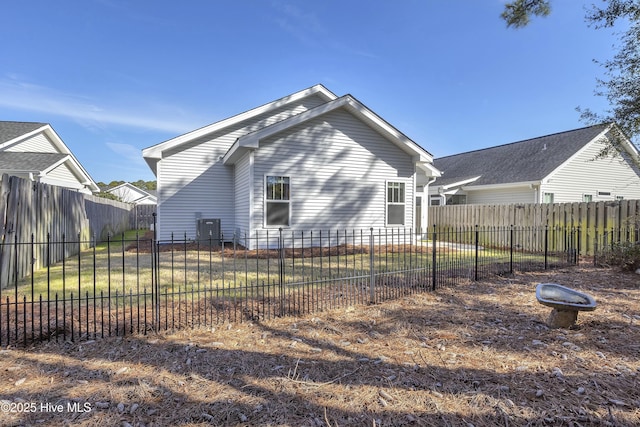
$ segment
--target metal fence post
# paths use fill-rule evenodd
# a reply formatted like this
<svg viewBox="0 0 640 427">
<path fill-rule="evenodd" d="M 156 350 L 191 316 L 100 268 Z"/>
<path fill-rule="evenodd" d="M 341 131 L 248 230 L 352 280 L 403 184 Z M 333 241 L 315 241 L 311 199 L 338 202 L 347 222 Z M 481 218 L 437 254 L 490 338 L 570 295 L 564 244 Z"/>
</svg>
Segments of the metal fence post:
<svg viewBox="0 0 640 427">
<path fill-rule="evenodd" d="M 280 300 L 280 315 L 284 317 L 285 311 L 285 304 L 284 281 L 284 249 L 283 232 L 283 228 L 279 228 L 278 246 L 278 250 L 279 278 Z"/>
<path fill-rule="evenodd" d="M 436 289 L 436 278 L 437 274 L 436 261 L 437 256 L 436 251 L 436 241 L 437 239 L 436 226 L 434 223 L 433 227 L 432 240 L 432 290 L 435 291 Z"/>
<path fill-rule="evenodd" d="M 545 225 L 544 244 L 544 269 L 547 270 L 548 266 L 548 225 Z"/>
<path fill-rule="evenodd" d="M 159 291 L 159 280 L 158 276 L 159 270 L 158 264 L 159 262 L 159 249 L 156 245 L 158 244 L 157 237 L 157 213 L 153 211 L 153 234 L 151 244 L 151 249 L 152 255 L 151 259 L 152 263 L 151 268 L 152 279 L 151 288 L 151 300 L 153 316 L 153 331 L 160 332 L 160 324 L 159 299 L 158 295 Z"/>
<path fill-rule="evenodd" d="M 514 232 L 514 225 L 511 225 L 510 228 L 510 271 L 509 269 L 510 274 L 513 274 L 513 252 L 514 246 L 513 242 Z"/>
<path fill-rule="evenodd" d="M 370 228 L 369 251 L 369 262 L 370 284 L 370 303 L 375 303 L 375 283 L 374 250 L 375 250 L 374 245 L 374 228 L 372 227 Z"/>
<path fill-rule="evenodd" d="M 478 279 L 478 275 L 479 253 L 479 227 L 476 223 L 475 228 L 475 263 L 474 280 L 477 281 Z"/>
</svg>

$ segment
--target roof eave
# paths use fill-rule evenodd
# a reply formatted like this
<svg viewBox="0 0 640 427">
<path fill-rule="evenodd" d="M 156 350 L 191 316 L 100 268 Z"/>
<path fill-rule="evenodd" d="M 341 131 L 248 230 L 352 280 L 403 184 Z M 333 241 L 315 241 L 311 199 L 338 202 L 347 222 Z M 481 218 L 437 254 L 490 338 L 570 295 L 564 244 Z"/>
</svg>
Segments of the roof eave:
<svg viewBox="0 0 640 427">
<path fill-rule="evenodd" d="M 442 176 L 442 172 L 433 166 L 433 164 L 429 162 L 418 162 L 417 164 L 418 168 L 419 168 L 425 172 L 428 176 L 433 177 L 440 177 Z"/>
<path fill-rule="evenodd" d="M 234 116 L 230 117 L 161 143 L 144 149 L 142 151 L 143 156 L 152 169 L 156 173 L 155 169 L 146 158 L 156 159 L 156 164 L 162 157 L 162 152 L 179 146 L 183 144 L 224 128 L 277 108 L 292 102 L 314 95 L 319 95 L 328 101 L 334 100 L 338 97 L 322 85 L 319 84 L 252 109 Z"/>
<path fill-rule="evenodd" d="M 4 142 L 0 143 L 0 148 L 8 147 L 22 140 L 26 139 L 39 133 L 44 132 L 48 128 L 52 130 L 49 124 L 44 124 L 44 125 L 29 132 L 23 134 Z"/>
<path fill-rule="evenodd" d="M 483 190 L 501 189 L 508 188 L 516 188 L 527 187 L 532 188 L 533 186 L 537 186 L 541 184 L 540 179 L 535 181 L 529 181 L 509 183 L 492 184 L 478 185 L 463 185 L 461 188 L 466 191 Z"/>
<path fill-rule="evenodd" d="M 261 140 L 334 110 L 344 107 L 350 112 L 374 128 L 401 149 L 411 155 L 415 163 L 419 165 L 425 165 L 423 169 L 439 177 L 440 171 L 432 165 L 433 157 L 425 150 L 378 116 L 357 100 L 350 95 L 346 95 L 299 114 L 286 119 L 240 138 L 235 142 L 224 157 L 224 164 L 231 164 L 241 157 L 241 152 L 251 149 L 257 149 Z"/>
</svg>

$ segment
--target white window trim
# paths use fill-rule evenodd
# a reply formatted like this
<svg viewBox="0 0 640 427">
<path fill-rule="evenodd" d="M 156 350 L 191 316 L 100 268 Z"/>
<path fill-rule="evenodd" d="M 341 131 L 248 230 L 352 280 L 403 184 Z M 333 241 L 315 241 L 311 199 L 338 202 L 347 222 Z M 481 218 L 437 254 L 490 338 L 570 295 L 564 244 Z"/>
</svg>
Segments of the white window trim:
<svg viewBox="0 0 640 427">
<path fill-rule="evenodd" d="M 279 228 L 287 229 L 291 227 L 292 219 L 292 205 L 293 193 L 292 188 L 293 178 L 290 174 L 280 173 L 275 172 L 266 174 L 263 177 L 262 192 L 263 190 L 263 228 L 268 229 L 281 229 Z M 267 199 L 267 177 L 284 177 L 289 179 L 289 201 L 288 199 L 289 208 L 288 225 L 267 225 L 267 202 L 276 203 L 284 203 L 284 201 L 280 202 L 276 201 L 271 201 Z"/>
<path fill-rule="evenodd" d="M 408 209 L 407 204 L 407 199 L 413 200 L 415 193 L 407 191 L 411 184 L 408 180 L 400 179 L 391 179 L 385 181 L 384 194 L 385 201 L 384 206 L 385 223 L 385 227 L 405 227 L 407 223 L 407 213 Z M 404 213 L 403 224 L 389 224 L 388 207 L 390 203 L 388 199 L 388 192 L 390 183 L 400 183 L 404 184 L 404 202 L 400 203 L 394 202 L 393 205 L 400 205 L 404 206 Z"/>
<path fill-rule="evenodd" d="M 429 198 L 429 206 L 441 206 L 445 205 L 446 201 L 446 198 L 442 195 L 438 194 L 436 195 L 430 195 Z M 439 202 L 439 204 L 438 205 L 434 205 L 430 202 L 433 200 L 436 200 L 436 198 Z"/>
</svg>

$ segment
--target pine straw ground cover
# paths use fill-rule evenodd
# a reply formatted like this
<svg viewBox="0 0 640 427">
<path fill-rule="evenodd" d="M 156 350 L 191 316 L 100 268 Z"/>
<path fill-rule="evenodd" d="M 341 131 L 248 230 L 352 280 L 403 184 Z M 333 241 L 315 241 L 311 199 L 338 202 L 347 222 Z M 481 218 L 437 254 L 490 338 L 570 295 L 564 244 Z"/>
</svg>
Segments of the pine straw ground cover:
<svg viewBox="0 0 640 427">
<path fill-rule="evenodd" d="M 640 425 L 640 276 L 608 269 L 580 268 L 525 274 L 466 284 L 380 304 L 327 311 L 299 318 L 282 318 L 261 322 L 222 325 L 216 328 L 64 344 L 44 344 L 26 349 L 4 349 L 0 355 L 0 425 L 167 426 L 222 425 L 335 426 L 395 426 L 402 425 L 497 426 L 551 425 L 584 426 L 602 425 L 617 426 Z M 551 309 L 541 305 L 535 299 L 535 284 L 544 282 L 557 282 L 594 295 L 599 305 L 595 311 L 580 313 L 577 325 L 571 329 L 549 329 L 545 323 Z"/>
</svg>

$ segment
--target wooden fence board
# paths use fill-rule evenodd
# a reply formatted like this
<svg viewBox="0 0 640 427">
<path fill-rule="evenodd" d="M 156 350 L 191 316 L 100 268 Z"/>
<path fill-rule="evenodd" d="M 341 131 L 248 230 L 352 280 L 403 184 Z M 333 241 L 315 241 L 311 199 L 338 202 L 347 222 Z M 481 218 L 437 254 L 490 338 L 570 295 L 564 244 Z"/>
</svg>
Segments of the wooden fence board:
<svg viewBox="0 0 640 427">
<path fill-rule="evenodd" d="M 56 263 L 106 238 L 107 233 L 115 235 L 132 228 L 129 224 L 152 224 L 155 205 L 142 210 L 146 216 L 144 222 L 132 217 L 139 212 L 130 204 L 98 197 L 63 188 L 35 182 L 4 174 L 0 181 L 0 289 L 30 274 L 32 269 L 36 270 L 47 266 L 47 262 Z M 47 247 L 46 241 L 60 242 L 64 240 L 69 244 Z M 15 246 L 16 238 L 19 244 Z"/>
<path fill-rule="evenodd" d="M 579 247 L 582 254 L 592 254 L 595 249 L 595 241 L 606 236 L 608 242 L 611 242 L 612 230 L 627 230 L 625 236 L 635 236 L 640 225 L 640 200 L 621 200 L 606 202 L 580 202 L 561 204 L 527 204 L 430 206 L 428 210 L 428 223 L 436 226 L 436 231 L 449 227 L 472 227 L 476 225 L 487 227 L 507 227 L 511 225 L 518 227 L 537 227 L 562 228 L 579 230 Z M 567 238 L 563 233 L 549 233 L 551 248 L 561 248 Z M 537 235 L 535 241 L 522 242 L 537 248 L 544 244 L 544 235 Z M 622 238 L 616 234 L 616 238 Z"/>
</svg>

